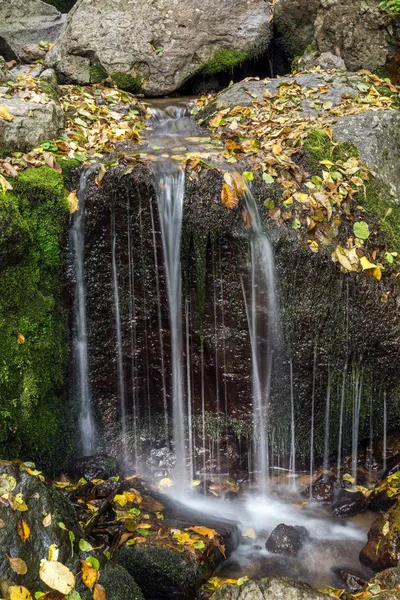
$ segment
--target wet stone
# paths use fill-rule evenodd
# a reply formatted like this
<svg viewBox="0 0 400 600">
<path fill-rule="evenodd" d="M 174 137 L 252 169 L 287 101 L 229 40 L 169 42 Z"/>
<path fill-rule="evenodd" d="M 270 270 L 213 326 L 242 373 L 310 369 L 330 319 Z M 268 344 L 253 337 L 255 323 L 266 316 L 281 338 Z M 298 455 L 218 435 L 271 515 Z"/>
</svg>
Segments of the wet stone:
<svg viewBox="0 0 400 600">
<path fill-rule="evenodd" d="M 342 517 L 343 516 L 353 516 L 365 510 L 367 506 L 367 498 L 360 492 L 353 492 L 350 490 L 341 489 L 343 490 L 339 490 L 332 505 L 332 511 L 333 515 Z"/>
<path fill-rule="evenodd" d="M 360 592 L 362 588 L 366 585 L 367 581 L 361 577 L 350 571 L 346 569 L 342 568 L 332 569 L 334 575 L 336 576 L 339 581 L 341 586 L 344 583 L 347 590 L 352 593 L 356 593 Z"/>
<path fill-rule="evenodd" d="M 300 526 L 289 526 L 284 524 L 280 524 L 272 532 L 266 543 L 266 549 L 275 554 L 283 554 L 287 556 L 296 556 L 309 537 L 307 529 Z"/>
</svg>

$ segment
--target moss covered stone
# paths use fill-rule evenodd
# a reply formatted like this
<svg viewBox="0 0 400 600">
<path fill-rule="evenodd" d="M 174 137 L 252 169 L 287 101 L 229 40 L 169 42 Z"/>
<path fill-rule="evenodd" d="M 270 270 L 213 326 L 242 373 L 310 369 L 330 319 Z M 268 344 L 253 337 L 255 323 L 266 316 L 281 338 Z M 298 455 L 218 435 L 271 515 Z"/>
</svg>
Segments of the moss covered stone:
<svg viewBox="0 0 400 600">
<path fill-rule="evenodd" d="M 136 94 L 142 93 L 143 89 L 143 77 L 140 75 L 133 76 L 128 73 L 118 72 L 113 72 L 110 76 L 115 85 L 120 89 L 131 93 Z"/>
<path fill-rule="evenodd" d="M 20 254 L 18 262 L 10 260 L 4 266 L 0 280 L 0 456 L 34 460 L 51 471 L 62 467 L 72 453 L 74 442 L 73 412 L 66 401 L 64 378 L 66 373 L 68 353 L 68 335 L 67 318 L 62 291 L 61 278 L 64 267 L 64 257 L 62 251 L 69 216 L 63 177 L 52 169 L 45 166 L 24 171 L 13 182 L 13 191 L 0 195 L 0 217 L 6 228 L 25 233 L 26 240 L 19 248 Z"/>
<path fill-rule="evenodd" d="M 144 600 L 144 597 L 140 588 L 132 577 L 122 566 L 110 563 L 107 563 L 101 572 L 99 583 L 103 586 L 106 591 L 107 596 L 107 600 Z"/>
<path fill-rule="evenodd" d="M 89 68 L 90 80 L 91 85 L 92 84 L 101 83 L 107 78 L 107 72 L 100 66 L 96 66 L 94 65 Z"/>
<path fill-rule="evenodd" d="M 243 51 L 228 49 L 221 49 L 202 67 L 201 72 L 204 74 L 210 75 L 230 70 L 237 66 L 240 66 L 245 60 L 249 58 L 249 54 L 247 52 Z"/>
</svg>

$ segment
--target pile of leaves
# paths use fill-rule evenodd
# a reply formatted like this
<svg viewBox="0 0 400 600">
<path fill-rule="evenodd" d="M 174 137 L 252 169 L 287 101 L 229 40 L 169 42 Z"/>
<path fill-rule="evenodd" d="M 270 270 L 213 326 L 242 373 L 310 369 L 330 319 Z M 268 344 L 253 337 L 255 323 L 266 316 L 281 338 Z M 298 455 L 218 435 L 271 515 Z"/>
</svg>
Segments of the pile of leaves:
<svg viewBox="0 0 400 600">
<path fill-rule="evenodd" d="M 386 110 L 398 106 L 400 90 L 387 80 L 383 80 L 368 72 L 362 70 L 355 92 L 351 97 L 344 95 L 336 105 L 323 99 L 329 89 L 327 84 L 309 88 L 303 87 L 297 82 L 283 81 L 274 96 L 266 89 L 262 100 L 248 92 L 253 97 L 252 106 L 235 106 L 214 112 L 207 123 L 214 135 L 224 141 L 225 149 L 222 156 L 226 162 L 245 165 L 244 179 L 262 179 L 266 184 L 279 186 L 280 201 L 268 197 L 264 204 L 269 220 L 279 225 L 289 226 L 304 235 L 311 251 L 315 253 L 326 247 L 332 247 L 332 258 L 346 271 L 364 271 L 380 281 L 384 267 L 395 263 L 397 253 L 373 247 L 372 242 L 377 232 L 371 231 L 359 205 L 373 173 L 363 165 L 359 157 L 354 155 L 336 156 L 335 149 L 338 145 L 333 140 L 332 127 L 337 117 L 369 111 Z M 330 156 L 320 161 L 320 174 L 307 173 L 300 160 L 312 135 L 328 138 L 331 150 Z M 239 182 L 238 173 L 226 174 L 221 199 L 229 210 L 236 207 L 243 192 L 243 184 Z M 207 106 L 214 98 L 203 97 L 197 102 L 199 109 Z M 316 111 L 313 115 L 301 109 L 306 99 Z M 312 72 L 320 73 L 320 68 L 314 68 Z M 353 228 L 349 236 L 349 226 L 352 222 Z"/>
<path fill-rule="evenodd" d="M 107 481 L 97 479 L 87 482 L 81 479 L 77 484 L 66 480 L 55 482 L 56 487 L 63 489 L 71 494 L 74 501 L 79 508 L 78 515 L 82 529 L 90 535 L 109 559 L 122 545 L 147 545 L 168 547 L 180 553 L 186 552 L 203 558 L 217 548 L 225 557 L 225 549 L 217 532 L 213 529 L 197 525 L 180 530 L 170 526 L 164 516 L 164 505 L 151 495 L 151 491 L 146 486 L 140 475 L 134 475 L 123 479 L 117 477 Z M 165 479 L 160 482 L 160 489 L 167 487 L 171 484 L 170 480 Z M 96 542 L 96 535 L 101 537 Z"/>
<path fill-rule="evenodd" d="M 10 188 L 4 177 L 13 178 L 18 176 L 18 172 L 27 168 L 47 165 L 61 173 L 59 159 L 64 158 L 74 159 L 82 163 L 89 162 L 99 162 L 104 156 L 116 151 L 119 143 L 134 144 L 139 141 L 141 131 L 145 126 L 146 106 L 129 93 L 117 89 L 96 85 L 83 87 L 72 85 L 61 86 L 61 95 L 60 102 L 66 117 L 65 131 L 60 139 L 47 141 L 29 152 L 15 152 L 0 159 L 0 185 L 4 191 Z M 45 104 L 53 100 L 50 95 L 40 91 L 39 80 L 29 74 L 18 77 L 16 82 L 10 81 L 0 92 L 0 120 L 12 121 L 14 117 L 1 103 L 1 98 L 17 97 L 23 101 Z"/>
</svg>

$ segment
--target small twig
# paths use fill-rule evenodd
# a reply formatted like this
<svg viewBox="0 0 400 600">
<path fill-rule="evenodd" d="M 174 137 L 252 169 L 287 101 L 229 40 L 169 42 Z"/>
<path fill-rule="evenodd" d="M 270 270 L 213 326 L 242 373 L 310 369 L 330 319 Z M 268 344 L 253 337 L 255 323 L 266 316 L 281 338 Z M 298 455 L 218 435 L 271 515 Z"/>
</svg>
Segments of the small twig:
<svg viewBox="0 0 400 600">
<path fill-rule="evenodd" d="M 121 481 L 118 486 L 104 501 L 92 519 L 86 524 L 85 531 L 86 535 L 90 536 L 100 519 L 106 512 L 109 506 L 113 500 L 116 494 L 122 491 L 123 485 L 123 481 Z"/>
</svg>

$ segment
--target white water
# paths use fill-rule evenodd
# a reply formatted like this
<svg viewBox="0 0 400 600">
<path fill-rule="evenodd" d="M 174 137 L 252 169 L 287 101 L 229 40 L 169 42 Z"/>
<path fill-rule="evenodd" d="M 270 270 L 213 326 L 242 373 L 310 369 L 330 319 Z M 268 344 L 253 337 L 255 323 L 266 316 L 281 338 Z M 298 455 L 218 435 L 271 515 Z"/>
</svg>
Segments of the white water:
<svg viewBox="0 0 400 600">
<path fill-rule="evenodd" d="M 254 196 L 249 191 L 244 194 L 245 205 L 250 217 L 252 230 L 250 236 L 250 292 L 244 293 L 248 320 L 251 349 L 252 369 L 253 420 L 254 434 L 254 461 L 259 487 L 266 494 L 268 484 L 270 463 L 268 438 L 269 432 L 269 417 L 271 382 L 273 363 L 279 348 L 280 339 L 277 296 L 276 291 L 274 255 L 271 244 L 263 228 Z"/>
<path fill-rule="evenodd" d="M 90 455 L 95 451 L 96 441 L 96 434 L 91 402 L 89 379 L 88 352 L 86 307 L 85 255 L 85 195 L 88 178 L 93 168 L 82 171 L 77 194 L 79 203 L 79 207 L 73 217 L 73 223 L 70 238 L 74 256 L 75 275 L 76 279 L 75 292 L 76 336 L 74 343 L 75 358 L 77 366 L 76 382 L 78 395 L 80 400 L 80 408 L 79 423 L 81 434 L 83 455 Z"/>
</svg>

